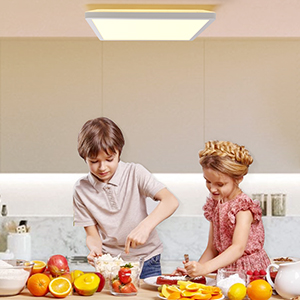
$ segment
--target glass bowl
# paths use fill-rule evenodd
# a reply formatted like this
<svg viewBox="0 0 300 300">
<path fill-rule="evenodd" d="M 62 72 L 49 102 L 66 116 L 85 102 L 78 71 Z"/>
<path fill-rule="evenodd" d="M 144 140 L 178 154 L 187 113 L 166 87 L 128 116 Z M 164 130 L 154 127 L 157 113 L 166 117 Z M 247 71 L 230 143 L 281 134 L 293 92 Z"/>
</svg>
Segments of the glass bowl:
<svg viewBox="0 0 300 300">
<path fill-rule="evenodd" d="M 34 263 L 29 261 L 21 260 L 0 260 L 0 296 L 7 296 L 16 295 L 20 293 L 24 288 L 32 270 Z"/>
<path fill-rule="evenodd" d="M 126 261 L 124 260 L 119 256 L 112 257 L 110 254 L 105 254 L 101 256 L 96 258 L 95 257 L 94 263 L 96 271 L 100 273 L 104 276 L 105 280 L 105 284 L 104 289 L 109 290 L 111 289 L 110 281 L 111 279 L 111 274 L 115 272 L 117 270 L 114 268 L 119 268 L 124 265 L 128 263 L 129 263 L 134 267 L 138 269 L 140 273 L 142 269 L 144 260 L 141 258 L 137 258 L 137 260 L 131 261 Z"/>
<path fill-rule="evenodd" d="M 221 268 L 223 269 L 219 269 L 217 273 L 216 284 L 222 290 L 223 294 L 227 297 L 228 291 L 231 286 L 236 283 L 241 283 L 245 285 L 246 287 L 246 274 L 243 272 L 235 269 L 229 268 Z"/>
<path fill-rule="evenodd" d="M 126 268 L 127 264 L 123 265 L 125 266 L 126 270 L 130 270 L 130 274 L 123 273 L 123 276 L 119 273 L 123 271 L 122 267 L 124 266 L 113 267 L 111 272 L 110 275 L 109 285 L 111 294 L 112 294 L 116 296 L 130 296 L 137 295 L 139 287 L 140 287 L 140 278 L 141 268 L 139 267 L 134 266 L 130 268 Z"/>
</svg>

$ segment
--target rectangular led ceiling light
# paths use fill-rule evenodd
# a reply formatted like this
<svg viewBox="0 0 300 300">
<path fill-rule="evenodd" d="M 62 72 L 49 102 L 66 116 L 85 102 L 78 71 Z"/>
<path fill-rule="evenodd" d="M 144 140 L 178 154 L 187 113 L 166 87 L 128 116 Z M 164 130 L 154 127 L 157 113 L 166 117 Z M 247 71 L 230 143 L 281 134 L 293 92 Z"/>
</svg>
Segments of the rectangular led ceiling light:
<svg viewBox="0 0 300 300">
<path fill-rule="evenodd" d="M 215 20 L 216 16 L 214 12 L 202 10 L 195 10 L 189 9 L 185 10 L 149 9 L 102 9 L 89 11 L 85 12 L 85 18 L 99 39 L 105 41 L 184 41 L 193 40 Z"/>
</svg>

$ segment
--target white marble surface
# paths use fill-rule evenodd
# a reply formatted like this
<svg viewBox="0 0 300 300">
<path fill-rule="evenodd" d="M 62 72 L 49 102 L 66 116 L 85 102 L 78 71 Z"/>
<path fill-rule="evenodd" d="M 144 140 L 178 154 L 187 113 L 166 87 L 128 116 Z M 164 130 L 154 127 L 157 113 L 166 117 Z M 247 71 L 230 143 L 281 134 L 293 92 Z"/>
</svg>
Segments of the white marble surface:
<svg viewBox="0 0 300 300">
<path fill-rule="evenodd" d="M 85 243 L 85 233 L 83 228 L 79 227 L 73 227 L 73 221 L 71 217 L 27 217 L 28 224 L 31 228 L 30 232 L 32 239 L 32 259 L 37 259 L 47 260 L 51 255 L 60 254 L 68 257 L 73 256 L 85 256 L 89 253 Z M 206 247 L 209 224 L 203 216 L 173 216 L 160 224 L 157 228 L 160 237 L 164 245 L 164 251 L 162 255 L 162 265 L 164 274 L 170 272 L 177 266 L 181 265 L 185 253 L 189 254 L 191 260 L 197 260 Z M 300 238 L 298 240 L 300 224 L 300 217 L 264 217 L 263 220 L 265 228 L 266 237 L 265 242 L 265 249 L 270 257 L 285 256 L 300 257 Z M 0 219 L 0 252 L 6 251 L 6 242 L 7 232 L 4 225 L 7 221 L 12 220 L 19 222 L 19 217 L 8 217 Z"/>
</svg>

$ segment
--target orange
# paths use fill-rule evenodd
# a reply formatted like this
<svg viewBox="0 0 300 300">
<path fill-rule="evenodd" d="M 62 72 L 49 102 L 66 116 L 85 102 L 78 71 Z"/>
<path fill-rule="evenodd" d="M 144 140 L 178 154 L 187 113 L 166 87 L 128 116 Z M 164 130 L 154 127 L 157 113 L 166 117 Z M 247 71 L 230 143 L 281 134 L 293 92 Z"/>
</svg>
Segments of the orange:
<svg viewBox="0 0 300 300">
<path fill-rule="evenodd" d="M 31 274 L 42 273 L 45 271 L 47 265 L 46 262 L 42 261 L 34 260 L 35 261 L 31 261 L 34 263 Z"/>
<path fill-rule="evenodd" d="M 170 300 L 176 300 L 181 298 L 181 293 L 176 291 L 177 292 L 172 292 L 168 297 L 167 299 Z"/>
<path fill-rule="evenodd" d="M 51 294 L 55 297 L 59 298 L 63 298 L 67 296 L 71 293 L 72 289 L 72 285 L 70 281 L 67 278 L 59 276 L 51 280 L 51 281 L 49 285 L 49 290 Z"/>
<path fill-rule="evenodd" d="M 185 297 L 191 297 L 195 295 L 196 293 L 197 292 L 186 291 L 188 290 L 183 290 L 181 293 L 182 296 Z"/>
<path fill-rule="evenodd" d="M 169 285 L 171 286 L 167 286 L 167 291 L 170 293 L 176 292 L 180 292 L 181 290 L 175 285 Z"/>
<path fill-rule="evenodd" d="M 27 287 L 31 294 L 35 296 L 43 296 L 47 294 L 49 290 L 48 288 L 49 286 L 50 280 L 48 276 L 42 273 L 36 273 L 29 277 L 27 284 Z"/>
<path fill-rule="evenodd" d="M 193 295 L 191 299 L 196 300 L 206 300 L 211 299 L 211 294 L 206 294 L 198 293 L 194 295 L 194 297 Z"/>
<path fill-rule="evenodd" d="M 271 297 L 272 293 L 272 288 L 270 284 L 267 281 L 260 279 L 250 282 L 247 288 L 247 293 L 248 297 L 252 300 L 267 300 Z"/>
<path fill-rule="evenodd" d="M 196 291 L 201 287 L 196 283 L 191 283 L 185 286 L 186 290 L 191 291 Z"/>
</svg>

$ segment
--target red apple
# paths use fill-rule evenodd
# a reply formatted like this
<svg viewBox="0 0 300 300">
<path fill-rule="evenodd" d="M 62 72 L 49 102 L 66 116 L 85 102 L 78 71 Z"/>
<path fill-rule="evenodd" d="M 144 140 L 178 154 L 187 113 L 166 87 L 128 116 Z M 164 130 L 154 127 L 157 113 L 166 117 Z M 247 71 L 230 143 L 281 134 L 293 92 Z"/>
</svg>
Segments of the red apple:
<svg viewBox="0 0 300 300">
<path fill-rule="evenodd" d="M 96 275 L 100 278 L 100 282 L 98 288 L 96 292 L 101 292 L 105 285 L 105 280 L 104 276 L 100 273 L 99 272 L 95 272 Z"/>
</svg>

